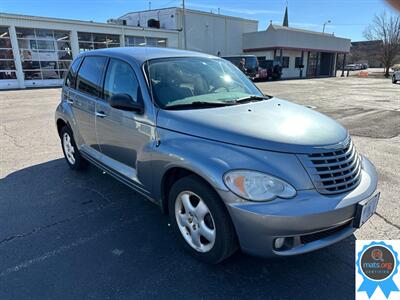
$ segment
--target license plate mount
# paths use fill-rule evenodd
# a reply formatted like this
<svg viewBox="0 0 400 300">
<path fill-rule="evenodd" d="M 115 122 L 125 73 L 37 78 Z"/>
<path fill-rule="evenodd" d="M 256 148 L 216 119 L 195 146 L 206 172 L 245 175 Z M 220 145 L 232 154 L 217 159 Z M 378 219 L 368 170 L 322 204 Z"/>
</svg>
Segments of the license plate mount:
<svg viewBox="0 0 400 300">
<path fill-rule="evenodd" d="M 380 196 L 379 192 L 372 197 L 368 199 L 362 201 L 357 204 L 356 214 L 355 217 L 354 222 L 354 226 L 355 228 L 359 228 L 375 213 Z"/>
</svg>

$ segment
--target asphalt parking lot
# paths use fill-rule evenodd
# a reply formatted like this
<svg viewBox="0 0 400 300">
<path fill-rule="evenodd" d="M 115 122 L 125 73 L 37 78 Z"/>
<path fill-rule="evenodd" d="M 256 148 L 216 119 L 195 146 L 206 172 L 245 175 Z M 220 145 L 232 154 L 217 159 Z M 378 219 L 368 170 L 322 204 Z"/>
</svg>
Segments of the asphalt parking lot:
<svg viewBox="0 0 400 300">
<path fill-rule="evenodd" d="M 350 78 L 299 80 L 257 83 L 265 93 L 310 106 L 333 117 L 350 129 L 358 151 L 367 155 L 375 164 L 379 172 L 381 197 L 377 212 L 366 225 L 353 236 L 331 247 L 302 256 L 275 260 L 265 260 L 238 253 L 220 265 L 212 266 L 197 262 L 183 252 L 172 236 L 167 217 L 161 214 L 159 208 L 131 190 L 94 167 L 90 167 L 86 173 L 76 173 L 69 170 L 63 158 L 54 124 L 53 115 L 60 93 L 60 89 L 43 89 L 0 92 L 0 299 L 167 299 L 251 298 L 256 299 L 354 299 L 354 239 L 400 239 L 400 211 L 399 207 L 400 181 L 400 84 L 394 85 L 387 79 Z"/>
</svg>

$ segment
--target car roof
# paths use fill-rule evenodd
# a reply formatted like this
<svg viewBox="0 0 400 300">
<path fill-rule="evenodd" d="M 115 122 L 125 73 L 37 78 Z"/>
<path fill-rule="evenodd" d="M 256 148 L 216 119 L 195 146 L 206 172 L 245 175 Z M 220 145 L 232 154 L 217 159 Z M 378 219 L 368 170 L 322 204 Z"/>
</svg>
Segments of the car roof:
<svg viewBox="0 0 400 300">
<path fill-rule="evenodd" d="M 198 52 L 168 48 L 144 47 L 119 47 L 115 48 L 101 49 L 89 51 L 81 54 L 81 55 L 86 56 L 90 56 L 101 55 L 110 56 L 118 58 L 128 59 L 133 61 L 140 65 L 144 62 L 148 60 L 161 58 L 176 57 L 197 57 L 214 58 L 218 58 L 208 54 Z"/>
</svg>

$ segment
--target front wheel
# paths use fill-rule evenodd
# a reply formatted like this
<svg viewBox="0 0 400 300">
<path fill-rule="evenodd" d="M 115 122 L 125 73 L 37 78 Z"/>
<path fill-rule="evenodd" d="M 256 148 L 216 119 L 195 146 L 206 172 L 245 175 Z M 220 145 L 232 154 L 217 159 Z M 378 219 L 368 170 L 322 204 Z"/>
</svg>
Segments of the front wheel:
<svg viewBox="0 0 400 300">
<path fill-rule="evenodd" d="M 393 75 L 392 78 L 392 83 L 394 84 L 398 83 L 397 82 L 395 75 Z"/>
<path fill-rule="evenodd" d="M 234 228 L 231 220 L 226 208 L 217 193 L 206 183 L 200 178 L 194 175 L 181 178 L 174 183 L 169 194 L 169 213 L 171 220 L 171 224 L 176 234 L 186 250 L 196 258 L 205 262 L 215 264 L 222 261 L 234 253 L 237 248 L 237 242 Z"/>
</svg>

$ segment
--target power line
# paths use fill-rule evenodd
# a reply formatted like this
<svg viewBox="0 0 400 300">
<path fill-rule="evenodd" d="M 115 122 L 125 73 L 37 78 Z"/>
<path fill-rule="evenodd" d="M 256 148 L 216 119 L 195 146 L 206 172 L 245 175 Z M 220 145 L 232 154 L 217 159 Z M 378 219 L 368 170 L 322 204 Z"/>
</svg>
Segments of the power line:
<svg viewBox="0 0 400 300">
<path fill-rule="evenodd" d="M 179 1 L 177 0 L 174 0 L 170 1 L 160 6 L 157 7 L 162 8 L 166 7 L 172 3 Z"/>
</svg>

